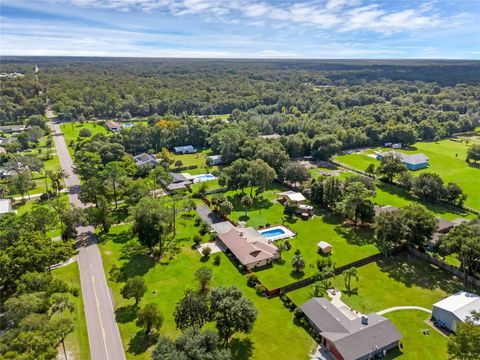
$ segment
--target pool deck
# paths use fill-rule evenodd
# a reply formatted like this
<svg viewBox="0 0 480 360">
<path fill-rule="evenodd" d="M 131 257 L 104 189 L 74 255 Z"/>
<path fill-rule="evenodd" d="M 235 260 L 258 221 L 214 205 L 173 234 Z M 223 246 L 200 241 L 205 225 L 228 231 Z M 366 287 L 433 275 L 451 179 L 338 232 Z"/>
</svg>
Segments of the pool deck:
<svg viewBox="0 0 480 360">
<path fill-rule="evenodd" d="M 277 235 L 269 237 L 268 236 L 264 236 L 266 238 L 271 241 L 275 241 L 293 237 L 297 235 L 296 234 L 284 225 L 275 225 L 277 226 L 266 227 L 268 228 L 259 229 L 258 232 L 263 236 L 263 233 L 277 229 L 281 229 L 284 233 Z"/>
</svg>

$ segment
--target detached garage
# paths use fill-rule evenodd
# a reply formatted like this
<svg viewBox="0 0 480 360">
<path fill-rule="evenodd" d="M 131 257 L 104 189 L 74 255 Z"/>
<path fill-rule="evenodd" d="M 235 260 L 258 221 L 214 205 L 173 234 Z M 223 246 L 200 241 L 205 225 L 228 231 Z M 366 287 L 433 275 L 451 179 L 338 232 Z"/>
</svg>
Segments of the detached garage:
<svg viewBox="0 0 480 360">
<path fill-rule="evenodd" d="M 433 305 L 432 315 L 433 321 L 438 322 L 441 326 L 455 332 L 458 323 L 465 321 L 467 317 L 471 315 L 472 311 L 480 311 L 480 296 L 462 291 L 453 295 L 438 302 Z"/>
</svg>

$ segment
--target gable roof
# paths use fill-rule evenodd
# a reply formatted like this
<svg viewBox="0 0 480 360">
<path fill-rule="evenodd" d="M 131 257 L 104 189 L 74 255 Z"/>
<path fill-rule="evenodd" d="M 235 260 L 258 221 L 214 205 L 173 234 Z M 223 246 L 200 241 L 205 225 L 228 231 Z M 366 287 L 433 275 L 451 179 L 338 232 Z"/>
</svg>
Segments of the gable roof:
<svg viewBox="0 0 480 360">
<path fill-rule="evenodd" d="M 168 173 L 170 174 L 173 183 L 189 181 L 188 177 L 183 174 L 185 173 L 177 173 L 172 172 Z"/>
<path fill-rule="evenodd" d="M 331 245 L 327 242 L 325 241 L 321 241 L 317 243 L 317 246 L 323 250 L 324 249 L 331 248 Z"/>
<path fill-rule="evenodd" d="M 355 360 L 367 356 L 374 351 L 399 341 L 402 337 L 399 331 L 393 325 L 390 320 L 375 314 L 369 314 L 369 325 L 363 325 L 360 318 L 352 321 L 358 322 L 359 328 L 352 333 L 346 334 L 339 334 L 321 333 L 323 337 L 333 342 L 336 348 L 341 354 L 344 360 Z"/>
<path fill-rule="evenodd" d="M 382 206 L 376 205 L 375 204 L 374 209 L 375 214 L 377 217 L 380 213 L 391 212 L 398 210 L 399 209 L 391 205 Z"/>
<path fill-rule="evenodd" d="M 184 146 L 180 146 L 174 147 L 174 151 L 176 152 L 191 151 L 196 151 L 196 149 L 191 145 L 186 145 Z"/>
<path fill-rule="evenodd" d="M 398 158 L 404 163 L 410 164 L 412 165 L 416 165 L 425 163 L 429 161 L 429 159 L 425 154 L 421 153 L 411 154 L 407 154 L 395 151 L 389 151 L 385 152 L 376 152 L 377 155 L 384 156 L 390 154 Z"/>
<path fill-rule="evenodd" d="M 331 342 L 342 356 L 344 360 L 353 360 L 368 356 L 373 350 L 383 348 L 399 341 L 403 337 L 389 319 L 377 314 L 368 314 L 368 324 L 362 323 L 362 318 L 356 318 L 351 320 L 331 303 L 327 299 L 321 298 L 312 298 L 300 307 L 302 311 L 315 326 L 320 331 L 320 335 Z"/>
<path fill-rule="evenodd" d="M 289 190 L 291 191 L 287 191 L 279 193 L 280 196 L 284 196 L 288 198 L 291 201 L 299 202 L 303 201 L 307 200 L 306 199 L 302 193 L 293 191 Z"/>
<path fill-rule="evenodd" d="M 121 126 L 122 125 L 118 122 L 110 120 L 109 120 L 105 122 L 105 126 L 109 128 L 110 129 L 116 128 L 120 128 Z"/>
<path fill-rule="evenodd" d="M 253 235 L 252 229 L 246 228 L 249 230 L 245 231 L 235 228 L 225 232 L 217 234 L 220 240 L 224 243 L 240 262 L 243 265 L 247 265 L 266 260 L 273 259 L 278 253 L 278 248 L 275 246 L 269 243 L 258 233 L 258 237 Z"/>
<path fill-rule="evenodd" d="M 148 165 L 146 164 L 154 166 L 157 165 L 158 161 L 157 161 L 156 157 L 150 154 L 145 153 L 141 153 L 133 157 L 134 160 L 137 165 L 137 166 Z"/>
<path fill-rule="evenodd" d="M 436 218 L 437 222 L 437 226 L 436 231 L 440 232 L 448 230 L 457 225 L 456 224 L 456 223 L 444 219 L 439 217 Z"/>
<path fill-rule="evenodd" d="M 394 154 L 402 160 L 402 162 L 414 165 L 422 164 L 428 162 L 429 158 L 425 155 L 423 153 L 411 154 L 407 154 L 398 152 L 394 152 Z"/>
<path fill-rule="evenodd" d="M 470 293 L 464 291 L 460 291 L 455 294 L 448 297 L 434 304 L 433 307 L 439 308 L 454 314 L 458 318 L 462 321 L 465 321 L 466 317 L 471 315 L 471 311 L 480 311 L 480 296 Z"/>
<path fill-rule="evenodd" d="M 317 328 L 321 331 L 323 337 L 323 332 L 334 333 L 348 333 L 351 325 L 349 319 L 337 308 L 329 301 L 324 298 L 312 298 L 300 307 L 302 311 Z"/>
</svg>

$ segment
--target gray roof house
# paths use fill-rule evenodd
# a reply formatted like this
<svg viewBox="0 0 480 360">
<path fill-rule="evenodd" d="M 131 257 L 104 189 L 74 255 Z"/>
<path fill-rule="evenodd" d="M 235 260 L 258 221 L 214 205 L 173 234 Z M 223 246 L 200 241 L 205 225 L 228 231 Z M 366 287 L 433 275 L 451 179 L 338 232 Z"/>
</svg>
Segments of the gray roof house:
<svg viewBox="0 0 480 360">
<path fill-rule="evenodd" d="M 444 234 L 449 232 L 455 225 L 456 227 L 456 223 L 453 222 L 448 220 L 443 219 L 443 218 L 438 217 L 436 218 L 437 222 L 437 226 L 436 231 Z"/>
<path fill-rule="evenodd" d="M 409 154 L 393 151 L 383 152 L 379 151 L 375 152 L 377 160 L 381 160 L 384 156 L 390 154 L 400 159 L 406 166 L 410 170 L 417 170 L 422 169 L 428 167 L 429 163 L 429 159 L 424 153 Z"/>
<path fill-rule="evenodd" d="M 170 172 L 169 174 L 171 178 L 171 182 L 167 185 L 166 186 L 166 190 L 170 192 L 177 190 L 187 189 L 186 188 L 193 183 L 193 179 L 191 175 L 187 173 L 178 173 Z"/>
<path fill-rule="evenodd" d="M 145 153 L 140 154 L 133 157 L 135 164 L 140 167 L 143 166 L 148 166 L 155 167 L 158 163 L 158 161 L 154 155 L 149 154 Z"/>
<path fill-rule="evenodd" d="M 174 147 L 174 152 L 178 154 L 183 154 L 194 153 L 198 152 L 196 151 L 198 150 L 191 145 L 186 145 L 184 146 L 180 146 Z"/>
<path fill-rule="evenodd" d="M 398 210 L 399 209 L 391 205 L 382 206 L 376 205 L 374 207 L 375 216 L 377 216 L 382 213 L 391 212 Z"/>
<path fill-rule="evenodd" d="M 325 298 L 312 298 L 300 307 L 301 310 L 314 328 L 318 331 L 321 338 L 321 344 L 336 360 L 364 360 L 371 359 L 375 357 L 397 347 L 402 336 L 390 320 L 377 314 L 373 314 L 365 315 L 360 318 L 350 319 L 341 311 Z"/>
<path fill-rule="evenodd" d="M 222 155 L 212 155 L 207 157 L 207 163 L 211 166 L 219 165 L 224 164 L 223 158 Z"/>
</svg>

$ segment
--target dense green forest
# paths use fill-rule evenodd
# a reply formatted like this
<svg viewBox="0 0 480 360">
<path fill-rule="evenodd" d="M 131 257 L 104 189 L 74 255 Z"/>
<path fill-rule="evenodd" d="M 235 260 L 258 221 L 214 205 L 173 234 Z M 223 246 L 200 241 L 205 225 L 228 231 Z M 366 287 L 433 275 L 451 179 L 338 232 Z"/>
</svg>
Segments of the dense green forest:
<svg viewBox="0 0 480 360">
<path fill-rule="evenodd" d="M 307 60 L 287 61 L 151 59 L 27 58 L 4 58 L 2 64 L 1 73 L 21 72 L 25 77 L 2 77 L 0 120 L 2 124 L 23 122 L 26 117 L 43 111 L 43 105 L 48 97 L 59 119 L 67 121 L 77 120 L 148 117 L 152 124 L 163 118 L 176 121 L 168 127 L 169 137 L 152 128 L 136 129 L 126 136 L 141 138 L 147 143 L 131 151 L 136 152 L 189 142 L 199 146 L 204 145 L 216 124 L 203 121 L 192 123 L 187 117 L 191 115 L 231 114 L 230 121 L 261 134 L 277 133 L 288 136 L 282 142 L 292 155 L 302 155 L 315 150 L 321 144 L 315 138 L 333 134 L 338 142 L 338 147 L 344 149 L 375 145 L 388 141 L 412 144 L 418 139 L 431 140 L 449 136 L 454 133 L 474 130 L 480 121 L 480 63 L 473 61 L 319 61 Z M 34 65 L 39 66 L 38 83 L 34 78 Z M 132 139 L 122 140 L 127 148 Z"/>
</svg>

